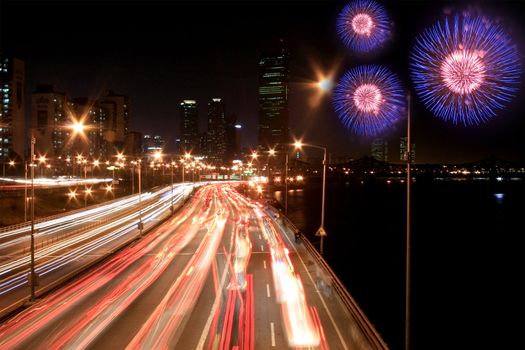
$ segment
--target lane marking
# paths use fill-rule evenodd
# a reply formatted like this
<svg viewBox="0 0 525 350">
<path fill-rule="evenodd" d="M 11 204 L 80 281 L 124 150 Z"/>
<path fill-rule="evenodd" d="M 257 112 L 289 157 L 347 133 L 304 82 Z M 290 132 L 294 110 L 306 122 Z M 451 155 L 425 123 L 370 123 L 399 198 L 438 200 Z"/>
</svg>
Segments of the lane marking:
<svg viewBox="0 0 525 350">
<path fill-rule="evenodd" d="M 264 259 L 263 262 L 264 269 L 267 269 L 266 262 Z"/>
<path fill-rule="evenodd" d="M 324 308 L 328 315 L 333 327 L 334 327 L 339 339 L 345 350 L 349 350 L 345 342 L 340 330 L 335 321 L 319 289 L 317 289 L 316 284 L 305 263 L 294 244 L 292 242 L 287 233 L 281 228 L 280 230 L 284 235 L 286 239 L 295 251 L 296 255 L 300 260 L 310 280 L 315 288 L 316 293 L 319 297 L 322 303 Z M 277 227 L 280 228 L 279 224 L 276 224 Z"/>
<path fill-rule="evenodd" d="M 267 297 L 270 298 L 270 291 L 269 284 L 266 284 Z"/>
<path fill-rule="evenodd" d="M 260 241 L 262 238 L 260 233 L 259 236 Z"/>
<path fill-rule="evenodd" d="M 271 336 L 271 346 L 274 347 L 276 346 L 275 342 L 275 338 L 274 323 L 272 322 L 270 322 Z"/>
<path fill-rule="evenodd" d="M 263 250 L 264 252 L 264 246 L 262 245 L 260 247 L 262 252 Z"/>
</svg>

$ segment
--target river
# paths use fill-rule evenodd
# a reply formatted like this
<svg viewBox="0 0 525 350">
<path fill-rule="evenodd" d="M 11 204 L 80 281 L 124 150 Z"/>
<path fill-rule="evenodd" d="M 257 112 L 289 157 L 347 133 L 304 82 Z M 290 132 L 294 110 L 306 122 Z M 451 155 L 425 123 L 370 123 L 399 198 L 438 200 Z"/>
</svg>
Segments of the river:
<svg viewBox="0 0 525 350">
<path fill-rule="evenodd" d="M 411 290 L 412 328 L 411 349 L 525 348 L 523 333 L 525 326 L 525 258 L 525 183 L 521 181 L 431 181 L 414 183 L 412 190 L 412 286 Z M 402 349 L 404 342 L 406 196 L 405 184 L 398 181 L 377 180 L 372 182 L 340 182 L 327 184 L 325 227 L 328 234 L 324 241 L 325 258 L 342 281 L 391 349 Z M 288 216 L 307 236 L 318 247 L 318 237 L 313 236 L 320 223 L 321 184 L 312 183 L 302 189 L 290 190 L 288 196 Z M 284 191 L 274 191 L 275 198 L 284 204 Z"/>
</svg>

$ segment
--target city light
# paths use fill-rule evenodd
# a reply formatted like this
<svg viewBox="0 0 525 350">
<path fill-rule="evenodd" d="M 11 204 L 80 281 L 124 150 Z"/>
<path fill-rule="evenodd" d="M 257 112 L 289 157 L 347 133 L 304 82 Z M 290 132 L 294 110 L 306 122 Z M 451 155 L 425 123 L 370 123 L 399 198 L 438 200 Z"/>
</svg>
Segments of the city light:
<svg viewBox="0 0 525 350">
<path fill-rule="evenodd" d="M 302 148 L 303 144 L 301 141 L 295 141 L 294 144 L 293 144 L 296 149 L 298 149 Z"/>
<path fill-rule="evenodd" d="M 332 90 L 333 84 L 332 80 L 331 80 L 327 78 L 320 80 L 318 83 L 319 89 L 325 92 Z"/>
<path fill-rule="evenodd" d="M 82 134 L 86 128 L 84 124 L 82 122 L 74 120 L 70 126 L 71 130 L 73 130 L 74 134 Z"/>
</svg>

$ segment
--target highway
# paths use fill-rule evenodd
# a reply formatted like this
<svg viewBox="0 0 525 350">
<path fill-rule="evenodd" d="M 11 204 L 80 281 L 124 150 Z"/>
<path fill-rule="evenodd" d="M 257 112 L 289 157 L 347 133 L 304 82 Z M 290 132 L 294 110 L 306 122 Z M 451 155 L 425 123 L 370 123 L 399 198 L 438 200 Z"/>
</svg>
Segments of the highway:
<svg viewBox="0 0 525 350">
<path fill-rule="evenodd" d="M 201 187 L 185 206 L 169 219 L 77 278 L 44 297 L 0 326 L 0 349 L 201 349 L 282 349 L 286 348 L 333 349 L 367 349 L 386 348 L 369 341 L 373 327 L 365 325 L 332 293 L 318 289 L 319 271 L 301 243 L 292 241 L 289 234 L 274 212 L 240 195 L 231 184 L 216 184 Z"/>
<path fill-rule="evenodd" d="M 42 292 L 54 286 L 66 277 L 73 275 L 79 270 L 103 258 L 110 252 L 116 250 L 128 241 L 135 239 L 140 235 L 137 225 L 139 218 L 138 194 L 82 211 L 69 214 L 36 224 L 35 245 L 35 270 L 39 277 L 38 293 Z M 28 225 L 24 225 L 18 228 L 0 233 L 1 242 L 0 247 L 1 256 L 0 271 L 0 313 L 4 314 L 20 305 L 29 297 L 27 285 L 30 258 L 29 254 L 30 232 Z M 148 192 L 141 195 L 140 217 L 146 228 L 151 227 L 170 214 L 171 202 L 179 207 L 193 190 L 194 184 L 174 185 L 172 201 L 171 187 L 166 187 L 152 193 Z"/>
</svg>

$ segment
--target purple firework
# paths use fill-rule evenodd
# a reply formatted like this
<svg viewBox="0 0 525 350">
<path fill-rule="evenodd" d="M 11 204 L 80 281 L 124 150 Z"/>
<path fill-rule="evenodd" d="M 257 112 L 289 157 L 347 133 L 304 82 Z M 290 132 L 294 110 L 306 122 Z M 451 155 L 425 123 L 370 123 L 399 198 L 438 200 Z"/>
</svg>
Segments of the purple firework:
<svg viewBox="0 0 525 350">
<path fill-rule="evenodd" d="M 516 93 L 521 71 L 518 53 L 516 48 L 500 26 L 483 17 L 464 14 L 455 16 L 450 22 L 447 17 L 443 23 L 439 22 L 424 32 L 418 39 L 411 55 L 411 75 L 417 93 L 427 108 L 442 119 L 465 125 L 480 124 L 495 116 L 497 110 L 503 109 Z"/>
<path fill-rule="evenodd" d="M 405 94 L 401 87 L 400 80 L 386 67 L 375 65 L 361 65 L 346 72 L 334 90 L 334 107 L 344 125 L 358 134 L 365 135 L 375 135 L 381 133 L 392 126 L 398 120 L 402 117 L 405 110 Z"/>
<path fill-rule="evenodd" d="M 358 52 L 368 52 L 380 46 L 387 40 L 390 35 L 389 22 L 386 12 L 383 6 L 372 0 L 355 0 L 343 8 L 337 20 L 337 31 L 345 45 L 349 48 Z"/>
</svg>

